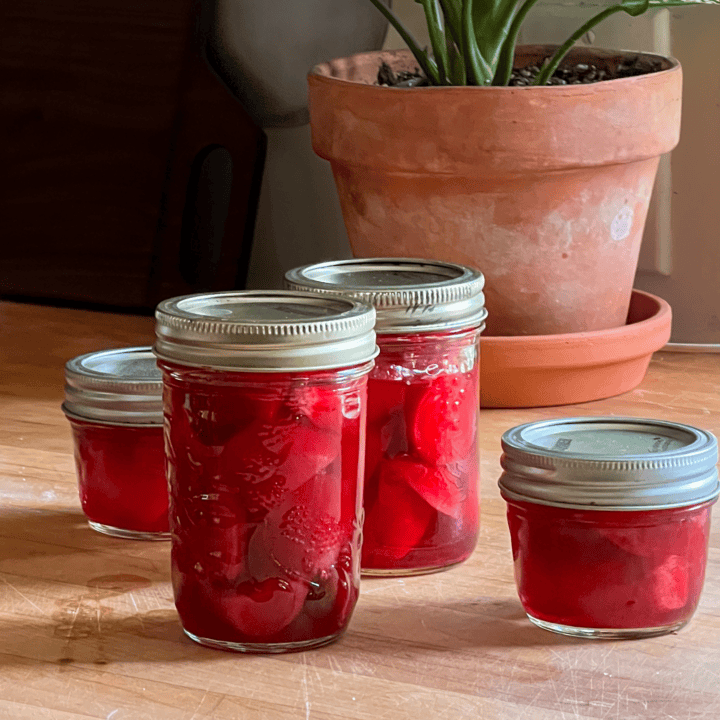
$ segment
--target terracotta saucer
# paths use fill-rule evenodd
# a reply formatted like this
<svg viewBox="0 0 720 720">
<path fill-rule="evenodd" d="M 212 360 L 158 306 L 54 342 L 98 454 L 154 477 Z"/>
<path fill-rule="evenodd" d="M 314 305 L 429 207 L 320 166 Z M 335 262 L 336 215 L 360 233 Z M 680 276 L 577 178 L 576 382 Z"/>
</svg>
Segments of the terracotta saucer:
<svg viewBox="0 0 720 720">
<path fill-rule="evenodd" d="M 669 340 L 672 316 L 670 305 L 659 297 L 633 289 L 627 324 L 613 329 L 578 333 L 537 336 L 481 336 L 481 407 L 537 407 L 572 404 L 611 397 L 635 388 L 645 376 L 652 354 Z"/>
</svg>

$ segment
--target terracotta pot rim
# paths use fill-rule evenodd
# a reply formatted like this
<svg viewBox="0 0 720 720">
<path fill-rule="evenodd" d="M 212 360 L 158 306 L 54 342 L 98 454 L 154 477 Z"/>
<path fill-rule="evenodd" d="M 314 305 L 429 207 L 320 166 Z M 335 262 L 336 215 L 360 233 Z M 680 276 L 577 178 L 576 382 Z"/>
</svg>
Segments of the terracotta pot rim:
<svg viewBox="0 0 720 720">
<path fill-rule="evenodd" d="M 338 166 L 370 168 L 377 172 L 460 177 L 510 177 L 536 171 L 542 173 L 627 163 L 654 158 L 673 149 L 679 140 L 681 107 L 682 69 L 677 61 L 667 70 L 597 83 L 546 87 L 464 87 L 390 88 L 371 84 L 383 57 L 397 69 L 414 67 L 410 51 L 378 51 L 337 59 L 316 67 L 308 77 L 308 94 L 314 152 Z M 580 47 L 578 58 L 592 63 L 592 55 Z M 604 56 L 608 65 L 622 60 L 617 54 Z M 546 53 L 524 55 L 534 60 Z"/>
<path fill-rule="evenodd" d="M 394 58 L 413 58 L 409 49 L 391 50 L 381 50 L 359 53 L 317 64 L 308 72 L 308 79 L 317 82 L 339 85 L 351 85 L 359 88 L 366 88 L 362 92 L 427 93 L 443 93 L 447 94 L 479 92 L 505 94 L 536 92 L 560 95 L 581 95 L 590 88 L 595 92 L 600 91 L 615 92 L 624 86 L 642 83 L 650 78 L 681 72 L 681 63 L 673 56 L 627 50 L 576 46 L 568 54 L 569 58 L 575 55 L 593 55 L 603 57 L 639 56 L 644 58 L 662 60 L 670 66 L 660 71 L 630 77 L 607 80 L 589 84 L 532 86 L 427 86 L 408 88 L 387 87 L 339 77 L 331 74 L 332 65 L 339 61 L 356 61 L 365 58 L 377 57 Z M 517 50 L 529 53 L 544 51 L 551 51 L 559 46 L 550 44 L 519 45 Z"/>
<path fill-rule="evenodd" d="M 650 307 L 650 315 L 639 320 L 611 329 L 566 334 L 515 336 L 481 336 L 482 362 L 499 360 L 506 364 L 510 362 L 516 367 L 541 368 L 576 367 L 610 364 L 642 357 L 660 349 L 669 339 L 672 313 L 669 303 L 661 298 L 646 292 L 634 289 L 632 293 L 630 308 L 637 310 L 638 303 L 646 302 Z"/>
</svg>

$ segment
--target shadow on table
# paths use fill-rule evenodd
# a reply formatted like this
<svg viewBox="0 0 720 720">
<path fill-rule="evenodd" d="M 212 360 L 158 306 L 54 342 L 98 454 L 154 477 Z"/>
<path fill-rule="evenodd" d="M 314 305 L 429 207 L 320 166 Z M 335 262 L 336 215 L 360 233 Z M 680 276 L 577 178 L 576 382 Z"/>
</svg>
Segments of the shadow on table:
<svg viewBox="0 0 720 720">
<path fill-rule="evenodd" d="M 363 604 L 361 599 L 348 632 L 348 640 L 355 634 L 360 634 L 371 643 L 373 653 L 397 653 L 400 646 L 435 652 L 486 649 L 543 647 L 581 642 L 576 639 L 542 630 L 529 621 L 518 599 L 480 596 L 464 601 L 460 600 L 424 602 L 407 597 L 398 598 L 397 604 L 383 606 Z"/>
<path fill-rule="evenodd" d="M 0 562 L 8 560 L 20 560 L 34 557 L 87 551 L 95 549 L 97 534 L 90 530 L 84 515 L 79 509 L 57 510 L 37 508 L 0 507 Z"/>
</svg>

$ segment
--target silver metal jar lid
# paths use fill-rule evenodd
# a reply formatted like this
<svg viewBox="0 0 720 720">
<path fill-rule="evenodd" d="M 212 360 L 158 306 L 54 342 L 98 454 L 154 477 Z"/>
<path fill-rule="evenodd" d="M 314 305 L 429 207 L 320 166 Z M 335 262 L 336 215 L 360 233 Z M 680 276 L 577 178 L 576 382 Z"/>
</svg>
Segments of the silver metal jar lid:
<svg viewBox="0 0 720 720">
<path fill-rule="evenodd" d="M 660 420 L 615 417 L 581 417 L 549 420 L 520 425 L 505 432 L 502 437 L 503 454 L 501 462 L 504 471 L 498 483 L 505 498 L 562 507 L 604 510 L 643 510 L 678 507 L 714 500 L 719 496 L 717 439 L 709 432 L 686 425 Z"/>
<path fill-rule="evenodd" d="M 289 288 L 320 293 L 340 293 L 373 305 L 377 312 L 376 331 L 380 334 L 429 332 L 467 329 L 481 326 L 487 315 L 483 294 L 484 278 L 481 273 L 459 264 L 420 259 L 400 258 L 380 258 L 376 259 L 358 259 L 320 263 L 293 269 L 285 274 L 286 284 Z"/>
<path fill-rule="evenodd" d="M 80 419 L 112 424 L 143 425 L 161 425 L 163 421 L 162 394 L 162 377 L 151 346 L 118 349 L 89 353 L 74 358 L 65 364 L 65 401 L 62 407 L 66 415 Z"/>
<path fill-rule="evenodd" d="M 377 355 L 374 330 L 375 310 L 368 305 L 348 298 L 319 296 L 315 294 L 286 291 L 234 291 L 183 296 L 165 300 L 158 305 L 156 312 L 156 343 L 154 348 L 157 358 L 183 365 L 235 371 L 270 372 L 333 369 L 366 363 Z"/>
</svg>

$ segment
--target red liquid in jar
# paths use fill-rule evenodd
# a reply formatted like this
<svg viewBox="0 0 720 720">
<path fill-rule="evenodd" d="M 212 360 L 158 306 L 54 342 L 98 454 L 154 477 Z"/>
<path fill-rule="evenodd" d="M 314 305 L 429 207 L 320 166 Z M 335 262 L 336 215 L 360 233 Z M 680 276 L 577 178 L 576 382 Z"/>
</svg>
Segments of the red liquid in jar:
<svg viewBox="0 0 720 720">
<path fill-rule="evenodd" d="M 524 608 L 529 615 L 545 622 L 577 628 L 638 629 L 660 628 L 684 623 L 691 617 L 698 603 L 704 580 L 711 505 L 647 511 L 582 511 L 508 501 L 508 516 L 518 592 Z"/>
<path fill-rule="evenodd" d="M 172 575 L 176 606 L 185 630 L 200 639 L 244 645 L 288 645 L 332 638 L 345 630 L 358 597 L 362 454 L 364 438 L 366 376 L 349 378 L 340 371 L 297 374 L 194 371 L 161 364 L 165 371 L 166 442 L 171 493 Z"/>
<path fill-rule="evenodd" d="M 83 511 L 90 521 L 104 526 L 141 533 L 168 533 L 168 491 L 165 473 L 165 461 L 162 426 L 128 427 L 87 422 L 71 418 L 80 498 Z"/>
<path fill-rule="evenodd" d="M 390 337 L 378 336 L 381 352 L 368 381 L 368 422 L 364 496 L 365 514 L 362 560 L 363 570 L 418 572 L 450 566 L 466 560 L 476 545 L 479 524 L 477 426 L 479 407 L 479 366 L 476 355 L 476 331 L 451 335 Z"/>
</svg>

